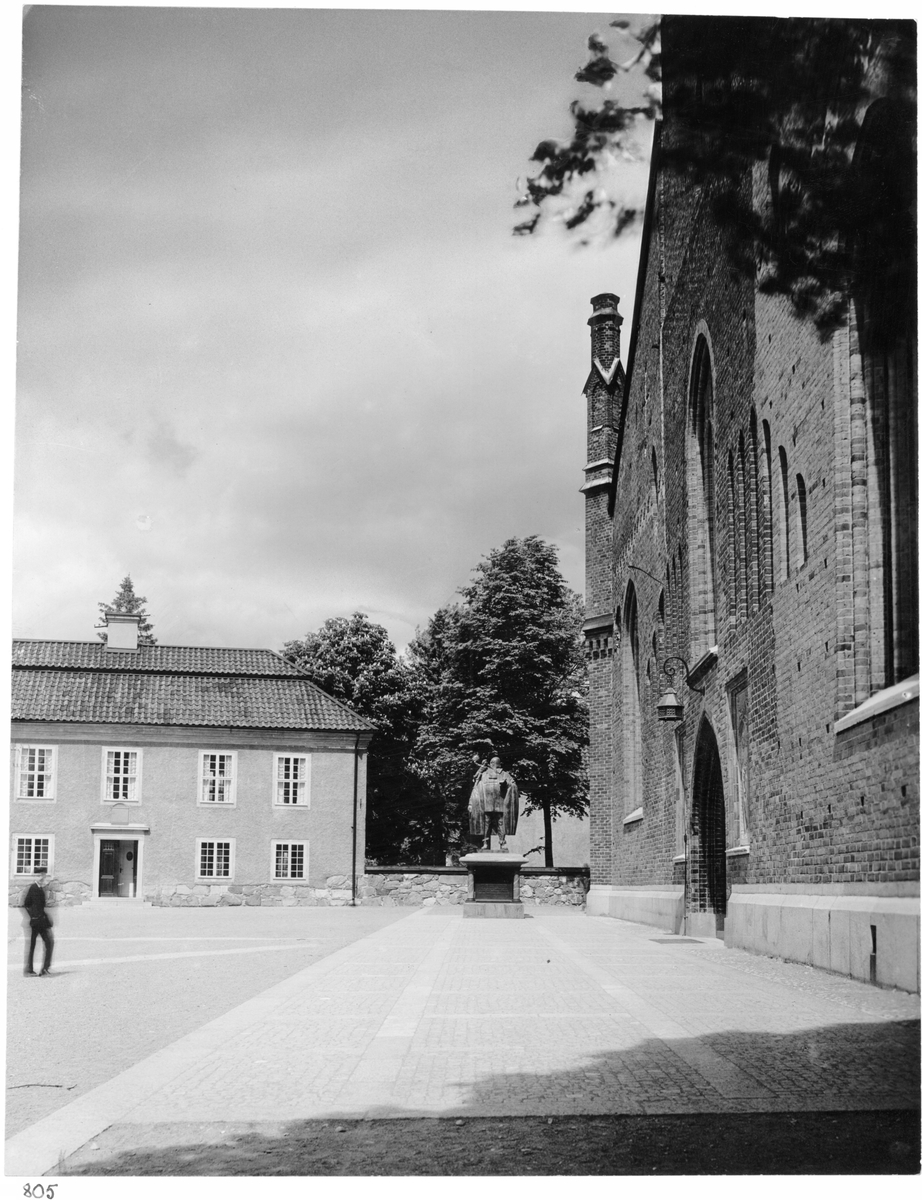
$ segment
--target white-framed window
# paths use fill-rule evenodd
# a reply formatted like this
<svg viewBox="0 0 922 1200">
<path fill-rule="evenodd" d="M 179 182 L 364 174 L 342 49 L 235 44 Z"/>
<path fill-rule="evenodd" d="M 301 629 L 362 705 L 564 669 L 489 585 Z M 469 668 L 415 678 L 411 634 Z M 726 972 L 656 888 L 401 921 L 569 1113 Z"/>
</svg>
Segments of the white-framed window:
<svg viewBox="0 0 922 1200">
<path fill-rule="evenodd" d="M 310 803 L 310 754 L 278 753 L 274 755 L 273 768 L 274 806 L 308 808 Z"/>
<path fill-rule="evenodd" d="M 210 880 L 226 882 L 233 880 L 235 853 L 235 839 L 211 839 L 197 838 L 196 843 L 196 878 L 200 880 Z"/>
<path fill-rule="evenodd" d="M 57 747 L 45 745 L 16 745 L 16 799 L 22 802 L 51 802 L 55 800 L 56 781 Z"/>
<path fill-rule="evenodd" d="M 44 872 L 51 873 L 53 867 L 54 835 L 46 834 L 16 836 L 13 840 L 11 863 L 11 875 L 20 877 L 37 875 Z"/>
<path fill-rule="evenodd" d="M 199 756 L 199 770 L 198 803 L 202 805 L 234 805 L 236 801 L 236 761 L 237 755 L 235 751 L 200 751 Z"/>
<path fill-rule="evenodd" d="M 305 841 L 285 841 L 273 840 L 271 846 L 270 877 L 275 880 L 307 881 L 309 864 L 309 843 Z"/>
<path fill-rule="evenodd" d="M 102 752 L 103 790 L 103 803 L 141 803 L 141 783 L 142 751 L 138 749 L 113 748 L 105 747 Z"/>
</svg>

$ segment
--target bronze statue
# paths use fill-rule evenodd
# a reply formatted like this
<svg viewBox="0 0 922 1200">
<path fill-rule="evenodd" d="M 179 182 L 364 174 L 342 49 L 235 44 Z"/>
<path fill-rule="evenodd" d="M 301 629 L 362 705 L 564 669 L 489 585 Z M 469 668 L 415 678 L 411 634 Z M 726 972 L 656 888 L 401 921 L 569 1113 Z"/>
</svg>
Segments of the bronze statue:
<svg viewBox="0 0 922 1200">
<path fill-rule="evenodd" d="M 501 852 L 506 850 L 506 834 L 513 835 L 517 828 L 519 792 L 516 783 L 510 774 L 502 769 L 501 761 L 497 755 L 490 759 L 489 764 L 479 763 L 468 807 L 470 818 L 470 833 L 483 838 L 482 849 L 489 850 L 494 826 L 499 834 Z"/>
</svg>

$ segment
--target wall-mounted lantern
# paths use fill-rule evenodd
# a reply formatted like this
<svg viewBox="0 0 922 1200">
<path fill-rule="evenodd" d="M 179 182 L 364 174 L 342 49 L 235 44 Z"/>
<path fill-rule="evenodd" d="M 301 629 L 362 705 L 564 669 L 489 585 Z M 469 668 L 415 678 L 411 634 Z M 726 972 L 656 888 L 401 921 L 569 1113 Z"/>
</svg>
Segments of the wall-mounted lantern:
<svg viewBox="0 0 922 1200">
<path fill-rule="evenodd" d="M 677 723 L 682 721 L 684 716 L 684 705 L 679 701 L 676 693 L 671 683 L 677 672 L 677 667 L 669 665 L 675 663 L 681 664 L 684 671 L 684 681 L 689 688 L 699 694 L 704 695 L 703 689 L 696 688 L 689 681 L 689 669 L 684 659 L 679 656 L 671 656 L 664 661 L 661 670 L 670 680 L 670 685 L 665 689 L 658 702 L 656 708 L 658 720 L 664 723 Z"/>
<path fill-rule="evenodd" d="M 663 692 L 656 706 L 658 720 L 665 723 L 676 723 L 682 721 L 684 714 L 684 707 L 679 701 L 674 689 L 670 687 Z"/>
</svg>

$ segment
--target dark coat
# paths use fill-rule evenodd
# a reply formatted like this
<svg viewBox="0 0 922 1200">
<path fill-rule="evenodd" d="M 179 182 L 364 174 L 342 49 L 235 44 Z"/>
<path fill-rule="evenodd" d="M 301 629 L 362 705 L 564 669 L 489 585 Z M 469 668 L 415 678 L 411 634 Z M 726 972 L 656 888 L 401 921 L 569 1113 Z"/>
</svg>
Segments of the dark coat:
<svg viewBox="0 0 922 1200">
<path fill-rule="evenodd" d="M 500 788 L 502 797 L 505 834 L 510 835 L 516 832 L 518 816 L 518 802 L 519 796 L 516 783 L 508 772 L 502 770 Z M 485 817 L 485 799 L 483 787 L 483 777 L 487 768 L 482 768 L 477 775 L 469 803 L 470 823 L 470 831 L 473 836 L 482 835 L 486 832 Z"/>
<path fill-rule="evenodd" d="M 52 924 L 50 917 L 46 914 L 46 898 L 44 890 L 38 883 L 33 882 L 26 891 L 23 901 L 22 906 L 27 912 L 34 928 L 50 928 Z"/>
</svg>

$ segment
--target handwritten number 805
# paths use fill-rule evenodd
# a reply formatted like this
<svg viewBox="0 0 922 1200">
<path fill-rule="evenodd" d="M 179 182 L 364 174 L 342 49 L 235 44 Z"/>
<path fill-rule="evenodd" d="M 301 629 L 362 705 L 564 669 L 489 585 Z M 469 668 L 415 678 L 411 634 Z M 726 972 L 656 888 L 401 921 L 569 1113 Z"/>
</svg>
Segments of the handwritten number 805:
<svg viewBox="0 0 922 1200">
<path fill-rule="evenodd" d="M 27 1183 L 24 1187 L 24 1196 L 32 1198 L 35 1200 L 54 1200 L 54 1196 L 57 1185 L 53 1184 L 45 1185 L 40 1184 L 33 1186 Z"/>
</svg>

